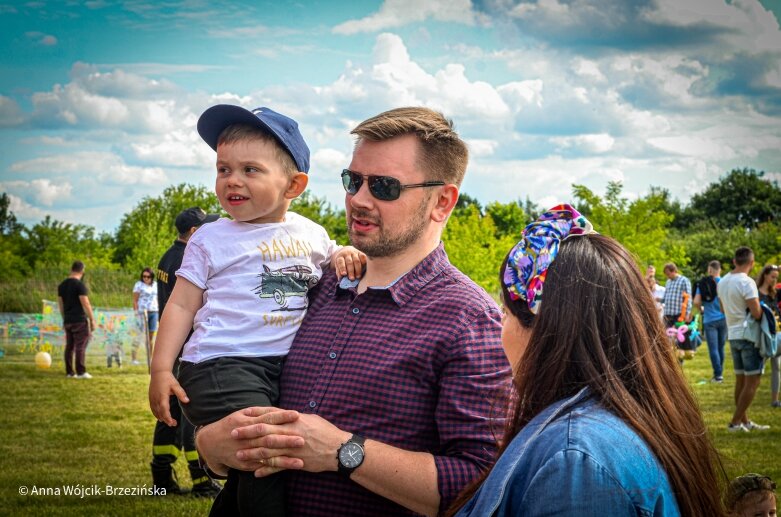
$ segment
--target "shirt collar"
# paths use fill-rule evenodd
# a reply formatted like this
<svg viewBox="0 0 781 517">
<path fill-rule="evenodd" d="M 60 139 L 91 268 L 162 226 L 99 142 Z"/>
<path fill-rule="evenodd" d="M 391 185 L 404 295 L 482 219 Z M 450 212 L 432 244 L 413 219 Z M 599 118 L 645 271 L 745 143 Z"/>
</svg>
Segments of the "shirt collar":
<svg viewBox="0 0 781 517">
<path fill-rule="evenodd" d="M 420 290 L 434 278 L 448 265 L 449 261 L 441 241 L 438 246 L 418 264 L 385 287 L 372 287 L 368 289 L 376 292 L 381 291 L 387 291 L 398 306 L 404 306 Z M 360 280 L 351 280 L 347 277 L 343 277 L 334 290 L 334 295 L 341 291 L 355 290 Z"/>
</svg>

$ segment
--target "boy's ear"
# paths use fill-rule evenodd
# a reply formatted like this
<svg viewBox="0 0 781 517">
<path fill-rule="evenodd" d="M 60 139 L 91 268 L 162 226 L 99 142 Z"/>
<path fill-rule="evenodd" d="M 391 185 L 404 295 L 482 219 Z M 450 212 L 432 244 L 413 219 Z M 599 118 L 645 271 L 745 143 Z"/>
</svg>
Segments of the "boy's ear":
<svg viewBox="0 0 781 517">
<path fill-rule="evenodd" d="M 285 193 L 285 198 L 289 199 L 293 199 L 297 197 L 302 194 L 306 187 L 308 183 L 308 174 L 301 172 L 295 172 L 291 178 L 287 189 Z"/>
</svg>

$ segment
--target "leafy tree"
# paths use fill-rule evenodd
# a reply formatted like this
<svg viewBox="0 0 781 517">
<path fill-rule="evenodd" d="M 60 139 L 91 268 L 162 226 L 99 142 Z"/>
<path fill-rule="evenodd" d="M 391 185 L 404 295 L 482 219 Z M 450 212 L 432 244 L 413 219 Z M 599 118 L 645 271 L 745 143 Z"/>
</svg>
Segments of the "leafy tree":
<svg viewBox="0 0 781 517">
<path fill-rule="evenodd" d="M 10 197 L 4 192 L 0 197 L 0 235 L 11 235 L 20 233 L 24 226 L 17 222 L 15 214 L 10 209 Z"/>
<path fill-rule="evenodd" d="M 15 280 L 24 278 L 31 273 L 33 264 L 31 260 L 33 258 L 26 240 L 23 235 L 24 226 L 18 222 L 15 215 L 10 209 L 10 198 L 5 192 L 0 197 L 0 267 L 6 280 Z"/>
<path fill-rule="evenodd" d="M 4 280 L 18 280 L 26 277 L 30 275 L 32 271 L 32 264 L 28 261 L 29 254 L 27 249 L 26 242 L 22 236 L 18 234 L 5 235 L 0 232 L 0 268 L 3 272 Z"/>
<path fill-rule="evenodd" d="M 527 195 L 525 201 L 521 205 L 525 213 L 528 217 L 529 221 L 535 220 L 542 214 L 544 209 L 539 206 L 538 204 L 533 202 Z"/>
<path fill-rule="evenodd" d="M 94 228 L 87 225 L 66 223 L 53 220 L 48 214 L 43 221 L 23 230 L 26 238 L 25 252 L 29 263 L 36 269 L 43 267 L 69 267 L 74 260 L 80 260 L 93 266 L 111 268 L 113 249 L 113 243 L 110 235 L 104 233 L 96 237 Z"/>
<path fill-rule="evenodd" d="M 781 190 L 777 184 L 763 178 L 764 172 L 758 172 L 753 169 L 734 169 L 718 182 L 710 184 L 704 191 L 693 196 L 688 209 L 691 213 L 691 217 L 701 221 L 709 221 L 721 228 L 731 228 L 737 226 L 744 228 L 753 228 L 764 222 L 777 221 L 781 212 Z"/>
<path fill-rule="evenodd" d="M 496 237 L 510 236 L 516 239 L 520 238 L 521 230 L 532 220 L 524 210 L 520 202 L 512 202 L 505 204 L 497 202 L 492 202 L 485 207 L 485 214 L 491 217 L 497 229 Z"/>
<path fill-rule="evenodd" d="M 183 183 L 165 189 L 161 195 L 155 198 L 145 197 L 129 213 L 124 215 L 115 235 L 116 247 L 113 259 L 129 271 L 139 271 L 145 267 L 155 267 L 162 255 L 178 235 L 174 223 L 176 216 L 183 210 L 190 207 L 198 206 L 208 213 L 221 213 L 221 208 L 215 194 L 205 187 Z"/>
<path fill-rule="evenodd" d="M 688 206 L 684 206 L 679 200 L 673 198 L 671 192 L 665 188 L 654 186 L 650 186 L 650 196 L 659 196 L 661 205 L 660 206 L 663 211 L 673 216 L 673 219 L 670 226 L 675 229 L 684 230 L 697 222 L 693 212 Z"/>
<path fill-rule="evenodd" d="M 663 263 L 673 261 L 680 267 L 688 264 L 682 242 L 668 241 L 669 226 L 674 217 L 664 210 L 665 202 L 664 195 L 653 191 L 646 196 L 633 201 L 621 197 L 622 187 L 621 182 L 609 182 L 604 199 L 582 185 L 573 185 L 573 195 L 580 202 L 576 205 L 582 213 L 587 216 L 599 233 L 613 237 L 621 243 L 636 256 L 639 266 L 643 268 L 648 264 L 654 264 L 659 271 Z"/>
<path fill-rule="evenodd" d="M 455 266 L 490 293 L 495 295 L 498 291 L 498 270 L 505 256 L 515 243 L 517 239 L 510 236 L 496 237 L 497 229 L 491 217 L 481 215 L 476 205 L 472 205 L 451 215 L 443 234 L 443 240 L 449 259 Z"/>
<path fill-rule="evenodd" d="M 476 207 L 478 212 L 482 214 L 482 207 L 478 200 L 464 192 L 459 193 L 459 197 L 454 210 L 456 211 L 465 209 L 471 206 Z"/>
</svg>

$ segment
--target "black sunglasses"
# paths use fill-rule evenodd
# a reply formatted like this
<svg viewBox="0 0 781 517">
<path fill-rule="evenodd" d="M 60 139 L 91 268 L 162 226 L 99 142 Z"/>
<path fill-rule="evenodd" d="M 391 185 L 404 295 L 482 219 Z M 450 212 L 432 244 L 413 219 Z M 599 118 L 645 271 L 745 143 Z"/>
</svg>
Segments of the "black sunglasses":
<svg viewBox="0 0 781 517">
<path fill-rule="evenodd" d="M 399 180 L 393 177 L 385 176 L 363 175 L 345 168 L 341 175 L 343 187 L 348 194 L 355 195 L 361 187 L 365 178 L 368 184 L 369 191 L 376 199 L 386 201 L 392 201 L 399 198 L 403 189 L 439 186 L 445 185 L 444 181 L 431 181 L 415 184 L 401 184 Z"/>
<path fill-rule="evenodd" d="M 145 274 L 141 276 L 143 277 L 141 278 L 152 278 L 152 276 L 150 275 Z"/>
</svg>

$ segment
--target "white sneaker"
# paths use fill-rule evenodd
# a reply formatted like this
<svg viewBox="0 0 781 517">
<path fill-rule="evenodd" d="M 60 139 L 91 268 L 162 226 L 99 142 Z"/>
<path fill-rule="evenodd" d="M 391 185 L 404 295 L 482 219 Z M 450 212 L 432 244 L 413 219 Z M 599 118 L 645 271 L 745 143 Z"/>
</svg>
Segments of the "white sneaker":
<svg viewBox="0 0 781 517">
<path fill-rule="evenodd" d="M 67 378 L 74 378 L 77 376 L 74 374 L 67 374 L 67 376 L 66 374 Z"/>
<path fill-rule="evenodd" d="M 749 420 L 746 424 L 742 424 L 750 431 L 757 430 L 766 430 L 770 429 L 770 425 L 765 425 L 757 424 Z"/>
<path fill-rule="evenodd" d="M 133 360 L 131 364 L 134 365 L 138 365 L 141 363 L 137 360 Z"/>
<path fill-rule="evenodd" d="M 733 424 L 729 423 L 727 427 L 728 432 L 749 432 L 749 430 L 743 423 Z"/>
<path fill-rule="evenodd" d="M 91 379 L 92 377 L 92 375 L 87 372 L 84 373 L 79 375 L 76 375 L 76 378 L 81 379 Z"/>
</svg>

